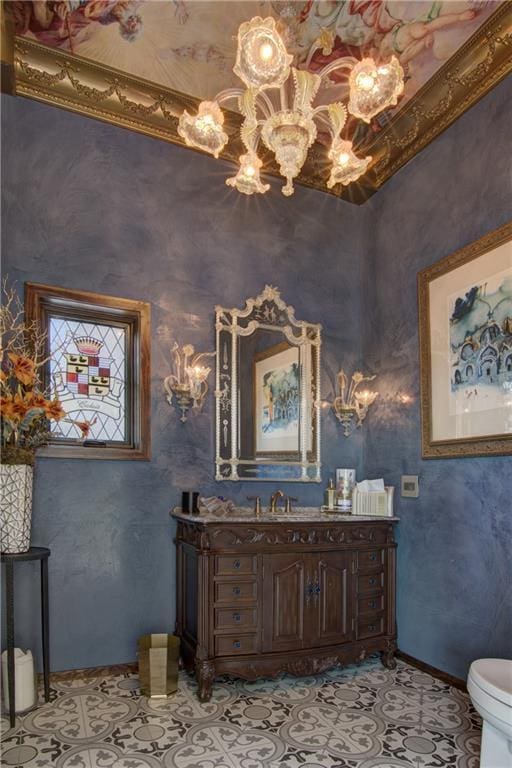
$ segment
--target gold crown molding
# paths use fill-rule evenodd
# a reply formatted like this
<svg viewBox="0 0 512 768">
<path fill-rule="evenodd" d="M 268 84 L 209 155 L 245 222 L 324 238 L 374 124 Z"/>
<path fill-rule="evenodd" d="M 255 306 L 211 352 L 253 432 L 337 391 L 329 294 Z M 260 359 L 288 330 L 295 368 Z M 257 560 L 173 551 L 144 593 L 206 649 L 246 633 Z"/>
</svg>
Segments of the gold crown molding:
<svg viewBox="0 0 512 768">
<path fill-rule="evenodd" d="M 200 100 L 97 63 L 83 57 L 46 46 L 29 39 L 16 36 L 14 61 L 16 76 L 16 93 L 40 101 L 83 114 L 154 137 L 185 146 L 177 131 L 178 118 L 183 109 L 194 110 Z M 237 132 L 236 115 L 230 112 L 226 129 L 231 138 Z M 224 154 L 227 159 L 237 160 L 235 153 L 229 150 Z"/>
<path fill-rule="evenodd" d="M 0 1 L 0 92 L 14 95 L 14 68 L 13 64 L 14 52 L 14 25 L 13 20 L 6 10 L 4 3 Z"/>
<path fill-rule="evenodd" d="M 328 189 L 326 185 L 329 165 L 326 148 L 318 142 L 311 148 L 306 165 L 297 181 L 302 185 L 320 190 L 357 204 L 362 204 L 373 194 L 403 165 L 435 138 L 465 111 L 512 71 L 512 2 L 504 2 L 486 22 L 394 117 L 386 127 L 359 147 L 361 153 L 373 155 L 374 161 L 363 178 L 348 187 Z M 195 111 L 200 100 L 196 98 L 125 73 L 74 54 L 46 46 L 27 38 L 16 36 L 14 50 L 14 63 L 17 94 L 60 107 L 182 146 L 184 142 L 177 132 L 178 117 L 183 110 Z M 221 156 L 227 161 L 236 163 L 245 150 L 240 140 L 241 115 L 225 110 L 225 129 L 231 139 Z M 279 177 L 279 173 L 271 154 L 263 155 L 265 173 Z"/>
</svg>

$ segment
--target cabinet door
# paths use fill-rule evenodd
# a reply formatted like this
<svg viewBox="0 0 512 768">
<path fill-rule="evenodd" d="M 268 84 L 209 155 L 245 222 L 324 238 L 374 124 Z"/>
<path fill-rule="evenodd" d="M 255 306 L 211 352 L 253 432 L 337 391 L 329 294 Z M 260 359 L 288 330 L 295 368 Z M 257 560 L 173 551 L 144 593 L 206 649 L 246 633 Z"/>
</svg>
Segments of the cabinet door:
<svg viewBox="0 0 512 768">
<path fill-rule="evenodd" d="M 308 571 L 310 575 L 306 588 L 306 624 L 308 628 L 307 639 L 308 645 L 313 646 L 335 644 L 350 640 L 352 635 L 351 608 L 351 562 L 352 554 L 344 552 L 328 552 L 311 555 Z"/>
<path fill-rule="evenodd" d="M 263 642 L 265 651 L 281 651 L 299 649 L 304 646 L 304 595 L 305 573 L 305 555 L 295 554 L 264 555 L 263 600 Z"/>
</svg>

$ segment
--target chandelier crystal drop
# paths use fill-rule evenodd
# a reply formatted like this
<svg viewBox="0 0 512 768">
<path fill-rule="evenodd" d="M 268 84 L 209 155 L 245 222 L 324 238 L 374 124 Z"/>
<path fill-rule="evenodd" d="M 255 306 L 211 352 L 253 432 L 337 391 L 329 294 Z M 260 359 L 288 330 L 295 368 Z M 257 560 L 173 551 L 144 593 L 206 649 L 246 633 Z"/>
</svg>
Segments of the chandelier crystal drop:
<svg viewBox="0 0 512 768">
<path fill-rule="evenodd" d="M 229 140 L 223 128 L 224 118 L 220 105 L 235 99 L 244 119 L 240 131 L 241 140 L 247 151 L 239 157 L 240 169 L 226 183 L 246 195 L 267 192 L 271 185 L 261 182 L 260 173 L 263 164 L 257 153 L 260 143 L 273 153 L 286 184 L 281 188 L 284 196 L 294 193 L 293 181 L 301 172 L 309 150 L 320 132 L 330 138 L 328 157 L 332 164 L 327 186 L 348 185 L 365 173 L 373 159 L 369 156 L 360 159 L 355 153 L 351 142 L 341 138 L 348 112 L 368 124 L 376 114 L 396 104 L 399 96 L 403 91 L 403 70 L 394 55 L 388 62 L 375 63 L 370 57 L 359 61 L 351 56 L 334 59 L 316 74 L 291 67 L 293 57 L 289 55 L 272 18 L 255 17 L 239 27 L 236 61 L 233 70 L 244 83 L 245 88 L 230 88 L 219 93 L 214 100 L 201 102 L 196 116 L 184 112 L 179 121 L 178 132 L 187 144 L 218 157 Z M 348 74 L 343 84 L 349 103 L 336 102 L 314 106 L 314 101 L 323 81 L 328 83 L 330 73 L 346 68 Z M 313 44 L 310 54 L 323 44 L 319 37 Z"/>
</svg>

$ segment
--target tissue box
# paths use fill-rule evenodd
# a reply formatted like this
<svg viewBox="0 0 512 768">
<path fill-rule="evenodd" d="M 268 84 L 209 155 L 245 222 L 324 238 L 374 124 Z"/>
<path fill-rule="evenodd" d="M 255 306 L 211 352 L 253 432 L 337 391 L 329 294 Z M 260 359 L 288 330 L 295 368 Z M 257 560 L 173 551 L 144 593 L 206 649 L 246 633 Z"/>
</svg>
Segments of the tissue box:
<svg viewBox="0 0 512 768">
<path fill-rule="evenodd" d="M 393 517 L 393 501 L 394 487 L 390 486 L 385 486 L 385 491 L 374 491 L 366 492 L 358 490 L 356 486 L 353 491 L 352 502 L 352 514 L 356 516 L 363 515 L 382 517 Z"/>
</svg>

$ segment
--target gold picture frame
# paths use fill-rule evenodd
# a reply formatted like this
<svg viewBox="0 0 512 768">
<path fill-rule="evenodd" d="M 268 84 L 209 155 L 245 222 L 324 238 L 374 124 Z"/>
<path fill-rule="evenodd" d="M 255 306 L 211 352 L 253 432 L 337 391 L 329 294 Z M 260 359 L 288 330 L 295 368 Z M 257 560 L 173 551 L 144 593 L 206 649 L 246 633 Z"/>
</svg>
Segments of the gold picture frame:
<svg viewBox="0 0 512 768">
<path fill-rule="evenodd" d="M 512 221 L 473 242 L 418 273 L 419 344 L 420 360 L 422 458 L 442 458 L 512 454 Z"/>
</svg>

